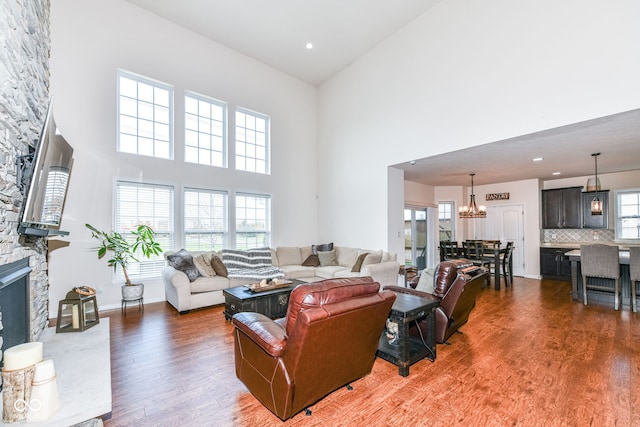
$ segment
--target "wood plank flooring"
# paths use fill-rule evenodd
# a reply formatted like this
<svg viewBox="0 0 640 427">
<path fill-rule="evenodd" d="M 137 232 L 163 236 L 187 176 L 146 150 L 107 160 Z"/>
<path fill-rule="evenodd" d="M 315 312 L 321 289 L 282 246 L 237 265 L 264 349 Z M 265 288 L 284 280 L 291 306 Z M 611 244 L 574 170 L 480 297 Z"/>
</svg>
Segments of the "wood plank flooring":
<svg viewBox="0 0 640 427">
<path fill-rule="evenodd" d="M 617 312 L 608 306 L 584 305 L 570 301 L 570 283 L 516 278 L 513 287 L 499 290 L 485 289 L 461 334 L 454 334 L 450 339 L 451 345 L 438 345 L 436 362 L 425 360 L 411 366 L 408 378 L 400 377 L 396 366 L 378 358 L 370 375 L 353 383 L 353 390 L 339 389 L 311 407 L 313 415 L 298 414 L 284 423 L 257 402 L 237 378 L 234 370 L 232 325 L 224 320 L 221 306 L 179 315 L 166 303 L 148 304 L 143 314 L 131 306 L 124 318 L 119 311 L 105 312 L 111 318 L 111 342 L 113 411 L 105 426 L 412 426 L 640 426 L 640 317 L 627 307 Z"/>
</svg>

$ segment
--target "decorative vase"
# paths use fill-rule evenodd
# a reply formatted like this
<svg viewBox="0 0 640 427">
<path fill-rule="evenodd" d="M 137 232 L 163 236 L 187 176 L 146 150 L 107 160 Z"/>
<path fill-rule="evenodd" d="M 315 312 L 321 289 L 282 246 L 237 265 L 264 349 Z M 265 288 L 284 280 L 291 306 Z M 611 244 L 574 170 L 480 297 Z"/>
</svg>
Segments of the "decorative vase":
<svg viewBox="0 0 640 427">
<path fill-rule="evenodd" d="M 122 293 L 122 299 L 126 301 L 132 301 L 141 299 L 143 295 L 144 291 L 144 284 L 140 283 L 140 284 L 125 285 L 121 287 Z"/>
</svg>

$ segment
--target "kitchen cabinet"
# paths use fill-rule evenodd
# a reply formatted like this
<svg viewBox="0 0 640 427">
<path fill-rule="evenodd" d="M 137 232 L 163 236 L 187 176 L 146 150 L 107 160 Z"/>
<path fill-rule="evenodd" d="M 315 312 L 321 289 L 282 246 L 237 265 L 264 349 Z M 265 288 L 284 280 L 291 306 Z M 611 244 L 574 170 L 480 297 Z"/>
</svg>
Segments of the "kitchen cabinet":
<svg viewBox="0 0 640 427">
<path fill-rule="evenodd" d="M 602 201 L 603 207 L 602 215 L 591 215 L 591 201 L 595 198 L 596 192 L 582 192 L 582 208 L 583 228 L 608 228 L 608 209 L 609 211 L 608 199 L 609 191 L 607 190 L 597 192 L 598 197 Z"/>
<path fill-rule="evenodd" d="M 578 248 L 540 248 L 540 270 L 541 274 L 544 279 L 550 279 L 567 281 L 571 281 L 571 267 L 569 258 L 565 254 L 568 252 Z"/>
<path fill-rule="evenodd" d="M 546 190 L 542 190 L 542 228 L 547 229 L 574 228 L 582 228 L 582 187 L 571 187 L 565 188 Z"/>
</svg>

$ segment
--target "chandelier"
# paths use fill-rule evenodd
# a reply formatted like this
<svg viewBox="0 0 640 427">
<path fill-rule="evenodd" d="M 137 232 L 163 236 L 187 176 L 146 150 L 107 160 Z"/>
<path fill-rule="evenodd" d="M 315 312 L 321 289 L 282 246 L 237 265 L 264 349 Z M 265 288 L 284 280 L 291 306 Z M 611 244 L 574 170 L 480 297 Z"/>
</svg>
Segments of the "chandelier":
<svg viewBox="0 0 640 427">
<path fill-rule="evenodd" d="M 602 201 L 598 197 L 598 190 L 600 190 L 597 168 L 597 157 L 602 153 L 593 153 L 592 155 L 595 161 L 595 196 L 591 203 L 591 215 L 602 215 L 603 205 Z"/>
<path fill-rule="evenodd" d="M 471 172 L 471 189 L 470 202 L 468 206 L 463 206 L 459 208 L 459 218 L 486 218 L 487 213 L 486 211 L 486 207 L 482 205 L 477 206 L 475 200 L 475 195 L 473 189 L 473 178 L 475 174 Z"/>
</svg>

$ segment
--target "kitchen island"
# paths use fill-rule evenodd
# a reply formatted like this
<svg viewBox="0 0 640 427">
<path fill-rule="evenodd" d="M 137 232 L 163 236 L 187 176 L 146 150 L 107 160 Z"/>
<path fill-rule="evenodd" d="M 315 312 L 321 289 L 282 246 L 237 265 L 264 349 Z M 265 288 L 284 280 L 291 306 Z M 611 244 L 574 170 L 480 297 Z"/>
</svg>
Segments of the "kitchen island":
<svg viewBox="0 0 640 427">
<path fill-rule="evenodd" d="M 574 301 L 583 301 L 583 296 L 581 264 L 580 250 L 576 249 L 568 252 L 564 255 L 569 258 L 571 265 L 571 279 L 572 285 L 571 296 Z M 621 301 L 621 307 L 630 307 L 630 285 L 629 262 L 629 250 L 626 248 L 619 250 L 620 273 Z M 589 301 L 597 301 L 606 304 L 610 303 L 613 307 L 614 294 L 612 293 L 595 291 L 589 290 Z M 598 280 L 608 280 L 606 279 L 595 279 Z"/>
</svg>

